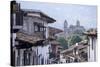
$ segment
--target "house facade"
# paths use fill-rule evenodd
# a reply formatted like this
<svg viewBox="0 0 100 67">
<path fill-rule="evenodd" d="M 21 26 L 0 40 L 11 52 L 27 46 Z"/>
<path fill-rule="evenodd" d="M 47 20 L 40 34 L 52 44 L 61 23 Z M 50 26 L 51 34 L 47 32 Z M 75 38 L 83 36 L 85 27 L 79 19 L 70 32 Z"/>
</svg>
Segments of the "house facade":
<svg viewBox="0 0 100 67">
<path fill-rule="evenodd" d="M 60 53 L 62 49 L 62 45 L 61 47 L 60 44 L 57 40 L 57 38 L 56 34 L 62 32 L 62 30 L 56 28 L 50 27 L 49 28 L 49 38 L 48 38 L 50 42 L 50 57 L 49 57 L 51 61 L 50 63 L 55 64 L 61 63 L 60 62 Z"/>
<path fill-rule="evenodd" d="M 11 6 L 12 7 L 11 10 L 11 28 L 12 26 L 11 31 L 11 65 L 14 66 L 20 66 L 31 65 L 48 64 L 50 63 L 49 56 L 49 50 L 50 44 L 48 40 L 48 24 L 51 23 L 55 23 L 53 22 L 57 21 L 52 18 L 48 16 L 42 12 L 38 10 L 22 9 L 20 9 L 20 4 L 18 3 L 15 2 L 17 1 L 12 1 Z M 16 8 L 17 9 L 19 10 L 18 13 L 19 12 L 18 14 Z M 15 24 L 18 24 L 18 23 L 20 24 L 15 26 Z"/>
<path fill-rule="evenodd" d="M 89 44 L 88 49 L 88 61 L 91 62 L 97 61 L 97 33 L 96 29 L 92 29 L 88 30 L 88 31 L 84 33 L 87 37 L 88 41 L 88 46 Z"/>
<path fill-rule="evenodd" d="M 11 12 L 11 32 L 10 30 L 11 34 L 11 38 L 10 36 L 11 40 L 10 38 L 11 42 L 11 46 L 10 44 L 11 48 L 11 65 L 14 66 L 15 64 L 15 58 L 14 55 L 15 57 L 14 49 L 15 45 L 16 41 L 15 43 L 16 36 L 16 32 L 17 32 L 21 29 L 23 24 L 23 19 L 22 21 L 23 17 L 23 14 L 21 10 L 20 9 L 20 4 L 18 3 L 15 2 L 17 1 L 11 1 L 11 6 L 10 4 L 11 9 L 10 14 Z"/>
</svg>

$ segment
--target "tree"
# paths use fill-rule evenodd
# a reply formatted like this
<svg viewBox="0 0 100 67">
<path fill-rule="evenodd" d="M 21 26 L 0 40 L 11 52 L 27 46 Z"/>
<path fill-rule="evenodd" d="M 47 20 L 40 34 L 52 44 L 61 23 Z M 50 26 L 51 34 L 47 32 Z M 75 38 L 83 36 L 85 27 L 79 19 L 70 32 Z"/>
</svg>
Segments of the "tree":
<svg viewBox="0 0 100 67">
<path fill-rule="evenodd" d="M 82 41 L 82 38 L 80 36 L 76 35 L 72 36 L 69 40 L 69 44 L 72 45 L 73 45 L 78 42 Z"/>
<path fill-rule="evenodd" d="M 67 49 L 68 48 L 68 44 L 67 40 L 66 40 L 62 37 L 61 36 L 58 40 L 58 41 L 63 48 L 63 49 Z"/>
</svg>

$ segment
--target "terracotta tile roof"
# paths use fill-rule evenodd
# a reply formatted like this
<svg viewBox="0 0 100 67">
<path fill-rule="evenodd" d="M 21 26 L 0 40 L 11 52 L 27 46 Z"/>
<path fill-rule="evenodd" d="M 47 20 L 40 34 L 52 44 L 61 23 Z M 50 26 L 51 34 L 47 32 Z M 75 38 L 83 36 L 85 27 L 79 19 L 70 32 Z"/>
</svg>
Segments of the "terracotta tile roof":
<svg viewBox="0 0 100 67">
<path fill-rule="evenodd" d="M 77 46 L 76 44 L 71 46 L 69 46 L 71 47 L 67 49 L 62 51 L 61 53 L 65 53 L 70 52 L 76 48 L 79 50 L 80 49 L 86 48 L 88 45 L 86 41 L 81 41 L 83 42 L 79 42 Z M 85 44 L 85 45 L 84 46 L 84 44 Z"/>
<path fill-rule="evenodd" d="M 49 27 L 49 33 L 54 34 L 60 33 L 64 31 L 62 30 L 54 27 L 50 27 L 49 25 L 48 29 Z"/>
<path fill-rule="evenodd" d="M 95 29 L 91 29 L 83 33 L 86 35 L 91 36 L 97 36 L 97 30 Z"/>
<path fill-rule="evenodd" d="M 49 31 L 49 35 L 48 39 L 50 40 L 54 40 L 58 38 L 54 35 L 59 33 L 62 32 L 63 32 L 63 30 L 53 27 L 48 26 L 50 27 L 48 27 Z"/>
</svg>

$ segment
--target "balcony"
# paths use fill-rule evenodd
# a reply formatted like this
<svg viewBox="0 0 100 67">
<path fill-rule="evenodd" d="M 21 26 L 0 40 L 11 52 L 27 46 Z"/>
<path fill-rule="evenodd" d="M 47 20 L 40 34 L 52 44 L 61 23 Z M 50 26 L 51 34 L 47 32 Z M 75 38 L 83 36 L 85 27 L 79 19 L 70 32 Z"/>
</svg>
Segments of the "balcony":
<svg viewBox="0 0 100 67">
<path fill-rule="evenodd" d="M 20 30 L 17 34 L 17 38 L 20 40 L 25 41 L 30 43 L 34 43 L 33 44 L 37 42 L 38 41 L 45 40 L 45 36 L 43 32 L 36 32 L 32 34 L 30 34 L 27 32 L 23 30 Z"/>
<path fill-rule="evenodd" d="M 43 39 L 46 39 L 46 37 L 44 33 L 45 32 L 36 32 L 32 35 Z"/>
<path fill-rule="evenodd" d="M 13 25 L 13 29 L 21 29 L 23 27 L 20 25 Z"/>
</svg>

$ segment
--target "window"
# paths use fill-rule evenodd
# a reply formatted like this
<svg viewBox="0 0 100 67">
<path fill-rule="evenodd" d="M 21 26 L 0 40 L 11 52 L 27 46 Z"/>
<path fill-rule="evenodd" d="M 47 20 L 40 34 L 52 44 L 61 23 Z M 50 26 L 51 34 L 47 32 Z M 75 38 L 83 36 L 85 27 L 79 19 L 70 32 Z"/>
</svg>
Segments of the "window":
<svg viewBox="0 0 100 67">
<path fill-rule="evenodd" d="M 16 15 L 16 25 L 23 25 L 23 12 L 17 12 Z"/>
<path fill-rule="evenodd" d="M 37 32 L 43 32 L 44 31 L 44 27 L 42 23 L 40 23 L 34 22 L 34 31 Z"/>
<path fill-rule="evenodd" d="M 34 30 L 35 32 L 38 31 L 38 26 L 36 25 L 34 25 Z"/>
<path fill-rule="evenodd" d="M 34 22 L 34 31 L 37 32 L 39 31 L 39 26 L 37 22 Z"/>
<path fill-rule="evenodd" d="M 40 31 L 43 31 L 43 27 L 40 27 Z"/>
</svg>

